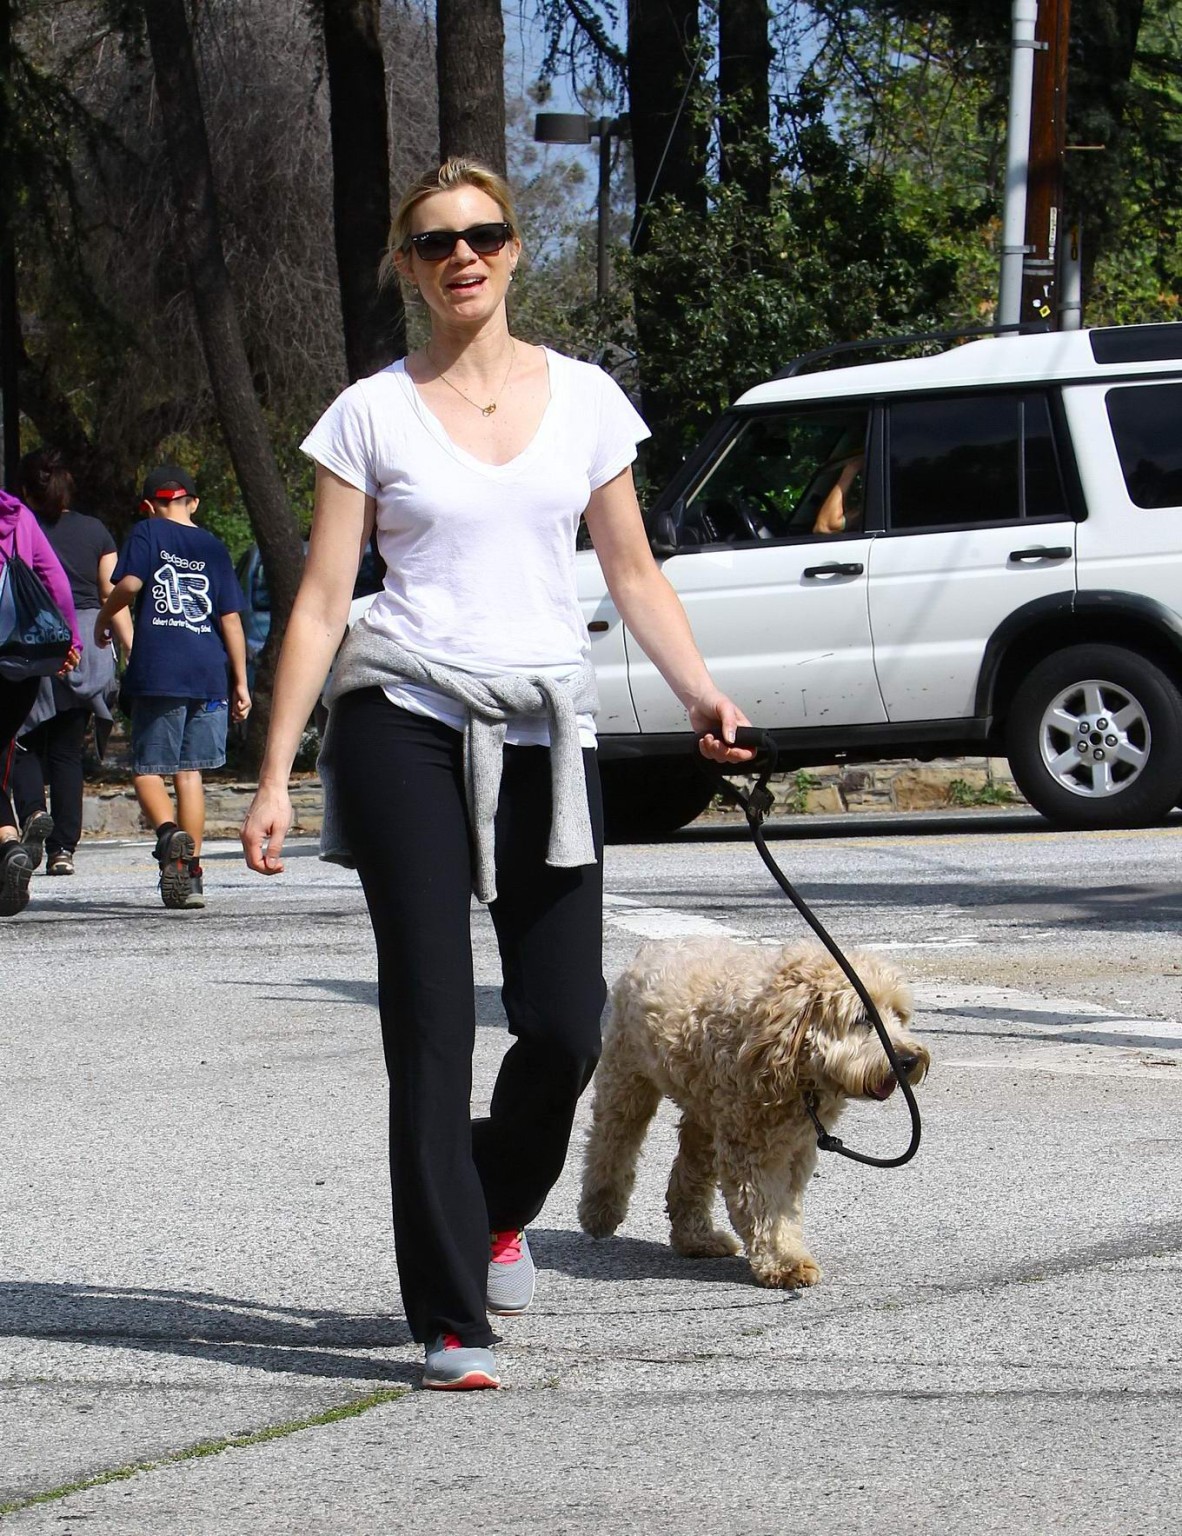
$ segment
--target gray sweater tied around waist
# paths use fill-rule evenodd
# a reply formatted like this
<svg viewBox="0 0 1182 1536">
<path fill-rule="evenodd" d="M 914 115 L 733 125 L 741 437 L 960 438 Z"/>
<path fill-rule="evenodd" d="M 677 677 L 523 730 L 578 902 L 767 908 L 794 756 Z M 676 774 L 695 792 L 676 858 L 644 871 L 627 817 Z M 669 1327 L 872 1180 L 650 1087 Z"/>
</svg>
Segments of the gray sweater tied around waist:
<svg viewBox="0 0 1182 1536">
<path fill-rule="evenodd" d="M 577 714 L 596 712 L 598 701 L 594 675 L 589 659 L 573 683 L 564 685 L 538 674 L 507 673 L 485 678 L 423 659 L 361 622 L 355 625 L 340 650 L 324 696 L 330 713 L 318 762 L 325 799 L 319 857 L 352 868 L 355 862 L 344 835 L 334 771 L 333 704 L 349 691 L 410 683 L 426 686 L 459 702 L 466 710 L 463 745 L 465 788 L 474 852 L 474 888 L 479 901 L 486 903 L 496 900 L 494 822 L 499 797 L 503 748 L 508 722 L 517 717 L 545 717 L 550 735 L 552 806 L 547 863 L 556 867 L 576 867 L 596 862 Z"/>
</svg>

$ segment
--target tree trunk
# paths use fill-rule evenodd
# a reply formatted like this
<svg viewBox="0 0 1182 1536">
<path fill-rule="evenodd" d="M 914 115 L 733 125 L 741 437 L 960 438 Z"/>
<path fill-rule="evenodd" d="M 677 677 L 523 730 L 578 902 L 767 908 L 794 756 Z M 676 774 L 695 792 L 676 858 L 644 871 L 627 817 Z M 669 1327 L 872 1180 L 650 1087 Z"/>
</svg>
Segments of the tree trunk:
<svg viewBox="0 0 1182 1536">
<path fill-rule="evenodd" d="M 627 66 L 631 139 L 636 189 L 636 207 L 632 237 L 634 253 L 642 256 L 649 243 L 650 222 L 661 200 L 672 199 L 693 212 L 705 215 L 706 132 L 691 98 L 701 76 L 701 41 L 697 0 L 628 0 Z M 677 431 L 672 398 L 654 382 L 645 360 L 658 354 L 661 328 L 677 315 L 678 280 L 658 272 L 637 272 L 634 296 L 640 366 L 642 409 L 654 437 L 647 451 L 647 464 L 654 475 L 662 479 L 673 469 L 678 457 Z"/>
<path fill-rule="evenodd" d="M 210 154 L 185 0 L 153 0 L 144 8 L 157 96 L 167 141 L 178 224 L 203 349 L 219 419 L 259 549 L 271 594 L 271 633 L 256 678 L 256 709 L 252 712 L 250 747 L 253 755 L 260 753 L 270 712 L 271 659 L 281 639 L 301 577 L 303 558 L 297 524 L 287 501 L 255 390 L 224 257 Z"/>
<path fill-rule="evenodd" d="M 769 73 L 773 56 L 769 37 L 770 15 L 767 0 L 720 0 L 718 78 L 720 102 L 721 180 L 741 186 L 750 205 L 766 211 L 770 198 L 771 178 L 769 146 Z"/>
<path fill-rule="evenodd" d="M 321 0 L 330 102 L 335 247 L 348 372 L 351 381 L 376 372 L 406 352 L 406 318 L 400 290 L 394 281 L 378 286 L 378 271 L 387 242 L 390 220 L 390 176 L 385 75 L 379 32 L 380 0 Z"/>
<path fill-rule="evenodd" d="M 436 46 L 441 158 L 460 157 L 475 159 L 503 175 L 506 171 L 504 77 L 504 29 L 501 0 L 436 0 Z"/>
</svg>

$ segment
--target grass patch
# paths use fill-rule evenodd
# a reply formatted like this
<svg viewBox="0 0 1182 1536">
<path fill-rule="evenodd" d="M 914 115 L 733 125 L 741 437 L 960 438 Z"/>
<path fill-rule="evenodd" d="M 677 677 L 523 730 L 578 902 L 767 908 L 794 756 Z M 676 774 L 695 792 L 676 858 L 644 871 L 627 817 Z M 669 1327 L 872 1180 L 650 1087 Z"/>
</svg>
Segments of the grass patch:
<svg viewBox="0 0 1182 1536">
<path fill-rule="evenodd" d="M 798 770 L 788 778 L 786 786 L 788 792 L 783 802 L 783 810 L 793 814 L 804 814 L 807 810 L 810 793 L 821 786 L 821 778 L 805 770 Z"/>
<path fill-rule="evenodd" d="M 378 1390 L 362 1398 L 302 1419 L 290 1421 L 251 1432 L 201 1442 L 161 1457 L 116 1468 L 0 1505 L 0 1518 L 34 1506 L 60 1500 L 73 1494 L 121 1481 L 168 1466 L 216 1455 L 228 1450 L 249 1447 L 288 1437 L 301 1431 L 357 1417 L 373 1408 L 408 1395 L 409 1387 Z"/>
<path fill-rule="evenodd" d="M 949 803 L 958 808 L 971 808 L 985 806 L 1009 805 L 1015 803 L 1015 796 L 1008 786 L 991 781 L 981 785 L 973 785 L 962 779 L 952 779 L 949 785 Z"/>
</svg>

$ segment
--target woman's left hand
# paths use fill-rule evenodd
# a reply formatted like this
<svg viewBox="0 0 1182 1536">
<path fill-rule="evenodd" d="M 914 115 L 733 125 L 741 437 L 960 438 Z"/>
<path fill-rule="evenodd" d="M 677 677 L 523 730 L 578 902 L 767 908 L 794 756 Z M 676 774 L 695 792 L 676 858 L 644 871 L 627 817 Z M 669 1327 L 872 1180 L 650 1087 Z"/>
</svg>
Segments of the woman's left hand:
<svg viewBox="0 0 1182 1536">
<path fill-rule="evenodd" d="M 691 725 L 699 736 L 698 747 L 703 756 L 715 762 L 736 764 L 751 761 L 756 754 L 754 750 L 734 746 L 735 729 L 752 724 L 743 713 L 728 697 L 718 693 L 710 698 L 697 701 L 688 710 Z"/>
<path fill-rule="evenodd" d="M 78 666 L 81 656 L 81 649 L 72 645 L 57 675 L 61 677 Z"/>
</svg>

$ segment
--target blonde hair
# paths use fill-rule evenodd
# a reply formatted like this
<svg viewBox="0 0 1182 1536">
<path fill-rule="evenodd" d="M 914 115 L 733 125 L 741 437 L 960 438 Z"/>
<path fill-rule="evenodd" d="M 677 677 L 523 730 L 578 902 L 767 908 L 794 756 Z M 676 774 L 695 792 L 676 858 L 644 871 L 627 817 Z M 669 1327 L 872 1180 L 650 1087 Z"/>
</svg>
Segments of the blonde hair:
<svg viewBox="0 0 1182 1536">
<path fill-rule="evenodd" d="M 410 250 L 412 212 L 419 202 L 441 191 L 449 191 L 462 186 L 471 186 L 483 192 L 496 202 L 514 240 L 521 241 L 521 233 L 511 191 L 505 178 L 478 161 L 452 156 L 436 168 L 423 173 L 407 188 L 399 202 L 392 218 L 386 251 L 381 264 L 379 279 L 383 284 L 396 276 L 395 253 Z"/>
</svg>

